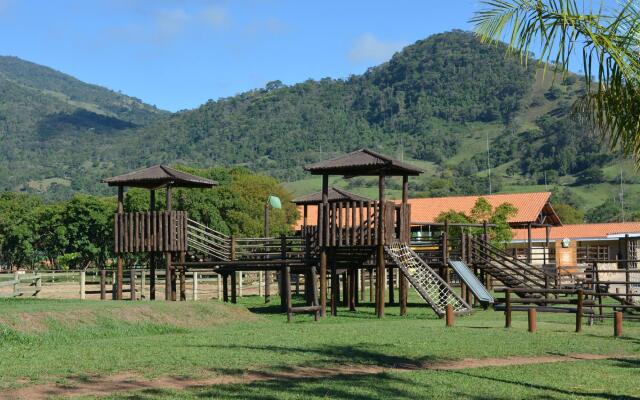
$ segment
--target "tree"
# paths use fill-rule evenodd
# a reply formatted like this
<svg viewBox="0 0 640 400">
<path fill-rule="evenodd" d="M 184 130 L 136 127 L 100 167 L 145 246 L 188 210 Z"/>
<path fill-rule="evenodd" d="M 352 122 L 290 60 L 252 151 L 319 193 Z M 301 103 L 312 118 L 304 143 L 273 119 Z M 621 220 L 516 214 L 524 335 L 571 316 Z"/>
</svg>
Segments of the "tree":
<svg viewBox="0 0 640 400">
<path fill-rule="evenodd" d="M 577 224 L 584 223 L 585 214 L 584 211 L 578 209 L 568 204 L 562 203 L 557 203 L 552 206 L 563 224 Z"/>
<path fill-rule="evenodd" d="M 436 218 L 436 222 L 465 223 L 472 223 L 477 224 L 486 222 L 492 225 L 489 230 L 490 240 L 497 245 L 503 246 L 511 240 L 513 236 L 508 221 L 517 211 L 515 207 L 509 203 L 504 203 L 494 208 L 491 205 L 485 198 L 479 197 L 468 215 L 454 210 L 443 212 Z M 468 230 L 470 233 L 478 235 L 482 233 L 482 229 L 476 227 Z M 452 229 L 451 231 L 454 236 L 460 235 L 459 229 Z"/>
<path fill-rule="evenodd" d="M 585 93 L 574 105 L 575 114 L 592 123 L 606 136 L 612 149 L 620 145 L 626 155 L 632 155 L 640 159 L 640 61 L 637 51 L 640 46 L 640 8 L 635 0 L 623 0 L 617 8 L 605 9 L 602 4 L 597 11 L 584 11 L 593 9 L 591 1 L 563 0 L 483 0 L 486 8 L 476 13 L 472 19 L 477 33 L 483 41 L 494 42 L 504 39 L 508 44 L 510 51 L 518 53 L 524 63 L 528 62 L 531 47 L 536 43 L 541 43 L 540 60 L 545 69 L 550 65 L 555 73 L 568 71 L 570 60 L 579 52 L 583 61 L 584 76 L 587 84 Z"/>
<path fill-rule="evenodd" d="M 596 166 L 591 166 L 583 171 L 578 177 L 576 183 L 580 185 L 593 184 L 604 182 L 605 178 L 602 169 Z"/>
</svg>

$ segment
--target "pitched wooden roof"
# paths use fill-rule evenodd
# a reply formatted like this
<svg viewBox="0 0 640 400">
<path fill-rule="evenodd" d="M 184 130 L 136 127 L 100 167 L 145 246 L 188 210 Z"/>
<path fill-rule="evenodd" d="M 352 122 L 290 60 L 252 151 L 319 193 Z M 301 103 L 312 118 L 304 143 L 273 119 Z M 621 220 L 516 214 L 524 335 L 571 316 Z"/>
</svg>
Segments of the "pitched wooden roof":
<svg viewBox="0 0 640 400">
<path fill-rule="evenodd" d="M 348 201 L 362 201 L 364 202 L 373 200 L 347 191 L 343 189 L 334 187 L 330 187 L 328 190 L 328 198 L 329 202 Z M 322 191 L 318 192 L 296 198 L 292 202 L 298 205 L 302 205 L 319 204 L 322 202 Z"/>
<path fill-rule="evenodd" d="M 211 180 L 183 172 L 164 165 L 157 165 L 150 167 L 130 172 L 122 175 L 104 179 L 101 181 L 111 186 L 116 186 L 137 187 L 151 189 L 169 186 L 175 187 L 198 188 L 209 188 L 218 185 L 216 181 Z"/>
<path fill-rule="evenodd" d="M 379 175 L 392 176 L 401 176 L 406 175 L 415 176 L 424 172 L 424 171 L 407 163 L 386 156 L 368 149 L 361 149 L 345 155 L 306 166 L 304 169 L 316 175 L 324 174 L 331 175 L 360 176 L 366 175 L 375 176 Z"/>
<path fill-rule="evenodd" d="M 560 240 L 566 238 L 577 240 L 617 238 L 625 234 L 636 235 L 640 234 L 640 222 L 618 222 L 614 223 L 580 224 L 572 224 L 560 226 L 555 226 L 550 228 L 550 240 Z M 540 241 L 545 239 L 545 228 L 534 228 L 532 231 L 532 240 Z M 515 230 L 513 241 L 527 241 L 527 230 Z"/>
<path fill-rule="evenodd" d="M 411 206 L 411 217 L 412 223 L 433 223 L 441 213 L 451 211 L 461 212 L 469 215 L 479 197 L 484 197 L 494 208 L 504 203 L 509 203 L 517 209 L 516 214 L 507 221 L 511 224 L 515 225 L 531 223 L 545 223 L 553 225 L 561 225 L 561 221 L 549 203 L 550 192 L 499 194 L 478 196 L 461 196 L 426 198 L 418 198 L 408 199 Z M 540 221 L 541 214 L 546 220 Z"/>
</svg>

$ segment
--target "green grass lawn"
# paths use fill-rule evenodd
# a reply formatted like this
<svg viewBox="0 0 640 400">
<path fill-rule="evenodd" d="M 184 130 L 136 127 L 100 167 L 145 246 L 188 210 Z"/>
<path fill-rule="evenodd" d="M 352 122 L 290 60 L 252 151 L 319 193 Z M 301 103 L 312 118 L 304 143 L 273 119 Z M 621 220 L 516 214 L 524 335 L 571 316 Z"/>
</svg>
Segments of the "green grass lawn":
<svg viewBox="0 0 640 400">
<path fill-rule="evenodd" d="M 388 307 L 384 320 L 377 320 L 370 304 L 363 304 L 356 313 L 341 309 L 338 316 L 315 323 L 310 316 L 296 316 L 290 325 L 278 311 L 277 297 L 267 306 L 256 296 L 242 298 L 239 305 L 223 305 L 214 301 L 193 303 L 32 300 L 2 300 L 0 304 L 0 335 L 0 390 L 49 382 L 65 383 L 70 377 L 120 374 L 125 372 L 151 379 L 167 375 L 194 378 L 216 375 L 237 375 L 246 370 L 276 371 L 299 367 L 318 367 L 351 364 L 389 367 L 458 359 L 584 353 L 626 355 L 640 355 L 640 324 L 625 322 L 624 339 L 613 339 L 611 321 L 584 327 L 584 333 L 574 334 L 574 315 L 539 314 L 539 331 L 534 334 L 526 332 L 526 313 L 514 313 L 513 329 L 505 330 L 503 313 L 479 310 L 470 316 L 457 318 L 455 327 L 449 328 L 412 295 L 408 317 L 399 317 L 398 307 Z M 363 398 L 568 398 L 585 395 L 595 398 L 630 398 L 640 395 L 636 378 L 640 360 L 622 359 L 443 371 L 391 371 L 370 376 L 346 376 L 330 378 L 259 382 L 245 385 L 213 386 L 178 392 L 160 389 L 129 394 L 119 394 L 113 398 Z"/>
</svg>

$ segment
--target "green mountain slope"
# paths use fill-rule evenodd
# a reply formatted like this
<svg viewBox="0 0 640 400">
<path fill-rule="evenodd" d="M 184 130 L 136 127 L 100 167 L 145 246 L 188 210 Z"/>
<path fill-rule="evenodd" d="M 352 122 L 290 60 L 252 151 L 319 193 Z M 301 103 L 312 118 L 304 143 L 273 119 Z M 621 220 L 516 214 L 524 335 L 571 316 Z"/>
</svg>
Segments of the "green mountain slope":
<svg viewBox="0 0 640 400">
<path fill-rule="evenodd" d="M 0 138 L 2 145 L 0 152 L 0 173 L 3 177 L 0 188 L 7 190 L 28 190 L 43 191 L 51 197 L 64 197 L 72 192 L 85 189 L 84 182 L 89 176 L 97 180 L 101 164 L 101 154 L 117 147 L 122 136 L 129 137 L 134 129 L 165 118 L 168 114 L 138 100 L 95 85 L 87 84 L 58 71 L 13 57 L 0 57 Z"/>
<path fill-rule="evenodd" d="M 484 193 L 489 191 L 488 164 L 491 168 L 492 191 L 539 190 L 556 186 L 565 187 L 561 201 L 588 210 L 616 197 L 619 160 L 608 153 L 595 134 L 570 117 L 571 104 L 584 89 L 584 83 L 574 75 L 553 78 L 531 66 L 525 69 L 518 60 L 505 56 L 504 46 L 483 46 L 470 32 L 454 31 L 432 36 L 403 49 L 388 61 L 361 74 L 343 79 L 309 80 L 289 87 L 276 80 L 261 88 L 232 97 L 209 102 L 196 109 L 168 115 L 136 100 L 77 80 L 44 67 L 10 58 L 0 58 L 0 133 L 11 145 L 0 150 L 0 171 L 10 178 L 0 183 L 0 188 L 42 192 L 49 198 L 63 197 L 78 189 L 95 193 L 109 193 L 98 178 L 161 162 L 200 165 L 240 165 L 266 172 L 283 180 L 294 193 L 304 193 L 320 186 L 302 170 L 305 164 L 365 146 L 411 160 L 425 167 L 427 174 L 411 182 L 413 195 L 436 195 Z M 339 183 L 367 195 L 372 192 L 370 180 L 358 179 Z M 636 175 L 627 174 L 628 193 L 640 195 L 633 185 Z M 487 140 L 491 148 L 487 164 Z"/>
</svg>

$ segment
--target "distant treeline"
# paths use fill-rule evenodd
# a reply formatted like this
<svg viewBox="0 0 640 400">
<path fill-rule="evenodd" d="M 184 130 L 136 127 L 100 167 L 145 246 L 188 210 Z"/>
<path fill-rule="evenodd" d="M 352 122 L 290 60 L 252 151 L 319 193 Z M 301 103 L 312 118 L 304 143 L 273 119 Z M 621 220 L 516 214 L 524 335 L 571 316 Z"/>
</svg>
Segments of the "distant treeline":
<svg viewBox="0 0 640 400">
<path fill-rule="evenodd" d="M 73 269 L 109 265 L 113 257 L 113 217 L 116 207 L 115 197 L 102 197 L 79 194 L 67 201 L 48 203 L 33 195 L 11 192 L 0 193 L 0 267 Z M 189 216 L 223 233 L 250 236 L 262 235 L 263 227 L 263 207 L 269 195 L 280 196 L 284 208 L 271 211 L 270 227 L 273 234 L 286 233 L 297 219 L 297 211 L 291 202 L 291 197 L 274 178 L 252 173 L 245 169 L 233 169 L 215 168 L 201 170 L 183 167 L 178 168 L 218 181 L 220 185 L 212 189 L 174 189 L 173 209 L 189 211 Z M 127 192 L 125 200 L 125 211 L 140 211 L 149 209 L 149 199 L 148 190 L 132 189 Z M 164 190 L 156 194 L 157 208 L 164 208 Z"/>
</svg>

